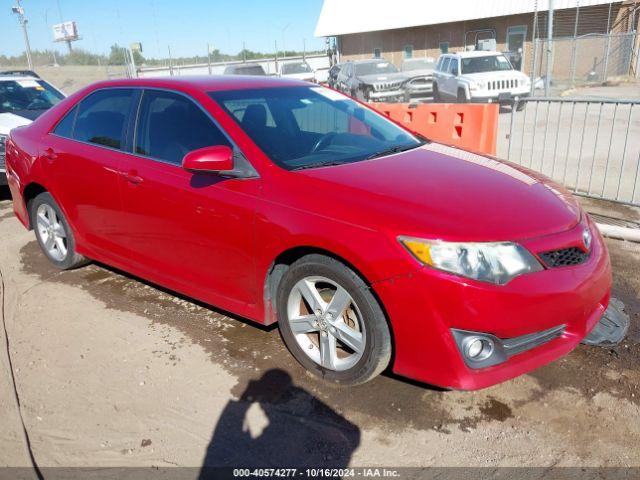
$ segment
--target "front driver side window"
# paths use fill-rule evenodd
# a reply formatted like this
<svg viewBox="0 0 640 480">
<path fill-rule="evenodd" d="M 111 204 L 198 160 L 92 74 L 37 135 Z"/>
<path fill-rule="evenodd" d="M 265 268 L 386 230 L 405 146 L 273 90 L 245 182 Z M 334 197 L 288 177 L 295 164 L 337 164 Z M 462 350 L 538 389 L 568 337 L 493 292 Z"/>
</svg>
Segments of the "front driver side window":
<svg viewBox="0 0 640 480">
<path fill-rule="evenodd" d="M 135 141 L 135 150 L 137 154 L 178 165 L 182 164 L 183 157 L 191 151 L 210 146 L 222 145 L 231 146 L 230 142 L 221 131 L 202 110 L 187 98 L 179 94 L 164 91 L 144 90 L 138 118 Z"/>
</svg>

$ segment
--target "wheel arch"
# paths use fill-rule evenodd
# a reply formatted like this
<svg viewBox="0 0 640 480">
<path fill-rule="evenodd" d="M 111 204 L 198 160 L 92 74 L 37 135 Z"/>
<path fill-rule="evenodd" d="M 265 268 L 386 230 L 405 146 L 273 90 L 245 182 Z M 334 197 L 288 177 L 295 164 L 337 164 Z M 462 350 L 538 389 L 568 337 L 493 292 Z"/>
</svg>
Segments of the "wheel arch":
<svg viewBox="0 0 640 480">
<path fill-rule="evenodd" d="M 28 228 L 32 230 L 33 226 L 30 212 L 31 208 L 30 206 L 32 201 L 41 193 L 49 192 L 46 187 L 41 184 L 37 182 L 32 182 L 26 185 L 22 193 L 23 200 L 26 207 L 27 214 Z"/>
<path fill-rule="evenodd" d="M 352 270 L 360 277 L 367 287 L 378 303 L 386 319 L 392 342 L 392 358 L 394 357 L 395 343 L 393 327 L 384 304 L 372 284 L 357 266 L 344 257 L 324 248 L 308 245 L 302 245 L 289 248 L 281 252 L 273 261 L 267 270 L 264 280 L 263 288 L 264 302 L 264 325 L 270 325 L 277 322 L 277 309 L 275 300 L 280 282 L 288 269 L 294 262 L 303 257 L 310 254 L 317 254 L 326 256 L 342 263 Z"/>
</svg>

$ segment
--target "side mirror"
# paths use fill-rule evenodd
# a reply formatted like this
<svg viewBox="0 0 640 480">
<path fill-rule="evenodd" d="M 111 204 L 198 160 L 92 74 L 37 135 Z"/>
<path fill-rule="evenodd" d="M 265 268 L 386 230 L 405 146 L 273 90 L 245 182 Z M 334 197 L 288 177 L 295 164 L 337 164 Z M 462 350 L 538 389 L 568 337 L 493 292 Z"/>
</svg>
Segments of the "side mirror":
<svg viewBox="0 0 640 480">
<path fill-rule="evenodd" d="M 223 145 L 219 145 L 202 148 L 188 153 L 183 159 L 182 165 L 185 170 L 196 172 L 205 172 L 216 173 L 230 171 L 234 169 L 233 155 L 233 151 L 230 147 Z"/>
</svg>

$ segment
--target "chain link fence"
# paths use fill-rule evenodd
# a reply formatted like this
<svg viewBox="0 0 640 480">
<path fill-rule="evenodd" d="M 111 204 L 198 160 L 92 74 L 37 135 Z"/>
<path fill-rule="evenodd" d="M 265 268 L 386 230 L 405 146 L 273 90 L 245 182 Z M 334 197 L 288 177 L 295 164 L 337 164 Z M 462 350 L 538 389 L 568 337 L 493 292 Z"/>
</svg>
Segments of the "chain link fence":
<svg viewBox="0 0 640 480">
<path fill-rule="evenodd" d="M 627 77 L 638 77 L 640 40 L 638 34 L 638 28 L 640 21 L 640 0 L 614 1 L 594 6 L 584 5 L 585 1 L 575 0 L 574 8 L 564 8 L 554 11 L 553 20 L 553 35 L 549 41 L 548 34 L 548 12 L 535 10 L 532 22 L 531 50 L 527 68 L 533 79 L 550 77 L 553 85 L 562 88 L 604 83 L 614 78 Z M 551 62 L 546 61 L 551 51 Z"/>
<path fill-rule="evenodd" d="M 637 33 L 602 34 L 589 34 L 575 38 L 569 37 L 555 38 L 551 41 L 552 61 L 551 78 L 555 86 L 579 86 L 602 83 L 615 77 L 625 77 L 633 74 L 632 68 L 635 53 L 634 49 Z M 533 77 L 541 77 L 546 76 L 548 44 L 548 39 L 536 39 L 534 46 L 534 54 L 535 62 L 533 70 Z"/>
</svg>

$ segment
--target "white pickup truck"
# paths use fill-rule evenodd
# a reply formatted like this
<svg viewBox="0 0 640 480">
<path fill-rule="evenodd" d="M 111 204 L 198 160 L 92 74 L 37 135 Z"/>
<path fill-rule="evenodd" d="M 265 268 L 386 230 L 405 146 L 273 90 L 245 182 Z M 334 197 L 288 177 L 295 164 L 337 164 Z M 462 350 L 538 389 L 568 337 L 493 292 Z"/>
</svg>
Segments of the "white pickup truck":
<svg viewBox="0 0 640 480">
<path fill-rule="evenodd" d="M 471 102 L 486 103 L 496 103 L 513 106 L 519 109 L 523 108 L 526 103 L 517 101 L 530 95 L 531 86 L 530 81 L 525 74 L 514 69 L 511 63 L 502 53 L 485 51 L 471 51 L 449 54 L 440 55 L 434 74 L 434 101 L 442 101 L 453 100 L 459 103 Z"/>
</svg>

